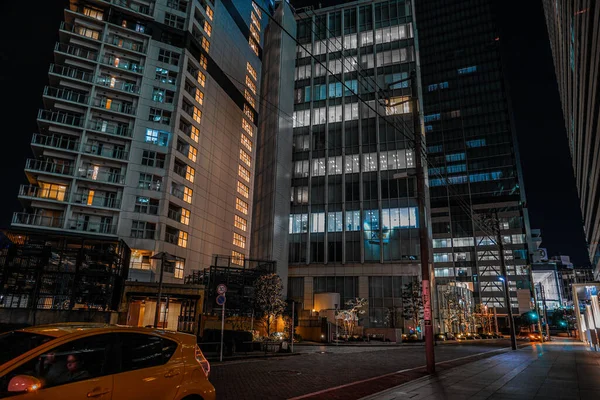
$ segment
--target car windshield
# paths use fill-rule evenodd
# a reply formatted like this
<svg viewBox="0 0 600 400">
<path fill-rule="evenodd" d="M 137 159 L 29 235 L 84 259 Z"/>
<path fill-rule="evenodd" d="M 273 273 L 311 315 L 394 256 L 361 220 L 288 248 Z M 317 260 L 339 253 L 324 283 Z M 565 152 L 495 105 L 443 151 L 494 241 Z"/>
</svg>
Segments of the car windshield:
<svg viewBox="0 0 600 400">
<path fill-rule="evenodd" d="M 13 331 L 0 335 L 0 355 L 0 365 L 25 353 L 49 341 L 54 339 L 54 337 L 50 336 L 33 333 L 18 331 Z"/>
</svg>

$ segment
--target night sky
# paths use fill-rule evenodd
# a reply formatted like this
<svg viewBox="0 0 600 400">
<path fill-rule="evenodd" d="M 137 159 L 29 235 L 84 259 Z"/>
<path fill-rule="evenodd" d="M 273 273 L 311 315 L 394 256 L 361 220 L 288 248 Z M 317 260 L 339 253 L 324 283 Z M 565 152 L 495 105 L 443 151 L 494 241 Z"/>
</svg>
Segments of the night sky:
<svg viewBox="0 0 600 400">
<path fill-rule="evenodd" d="M 582 226 L 578 197 L 576 192 L 568 147 L 541 2 L 537 0 L 510 0 L 501 2 L 504 11 L 500 19 L 502 31 L 501 39 L 506 50 L 507 71 L 521 155 L 531 227 L 542 229 L 543 244 L 551 255 L 569 255 L 577 266 L 589 264 Z M 34 7 L 28 2 L 11 1 L 3 5 L 3 23 L 0 27 L 2 42 L 0 54 L 0 80 L 5 94 L 1 102 L 4 115 L 3 134 L 6 139 L 0 149 L 0 169 L 4 182 L 0 211 L 0 227 L 9 227 L 13 211 L 21 211 L 22 207 L 17 198 L 19 185 L 27 182 L 23 170 L 26 158 L 32 157 L 30 146 L 31 134 L 37 131 L 36 120 L 37 110 L 42 107 L 42 91 L 47 82 L 48 65 L 52 62 L 54 44 L 58 39 L 58 29 L 67 0 L 38 1 Z M 291 1 L 296 6 L 321 3 L 325 6 L 332 1 Z"/>
</svg>

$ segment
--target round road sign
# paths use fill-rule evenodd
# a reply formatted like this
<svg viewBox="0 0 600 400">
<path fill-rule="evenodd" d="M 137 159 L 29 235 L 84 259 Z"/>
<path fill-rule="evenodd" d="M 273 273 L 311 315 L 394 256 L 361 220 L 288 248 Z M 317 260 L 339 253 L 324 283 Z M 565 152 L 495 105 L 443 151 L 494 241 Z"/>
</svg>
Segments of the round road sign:
<svg viewBox="0 0 600 400">
<path fill-rule="evenodd" d="M 216 299 L 217 304 L 220 305 L 224 305 L 226 301 L 226 297 L 223 295 L 219 295 Z"/>
<path fill-rule="evenodd" d="M 227 286 L 224 284 L 219 284 L 217 287 L 217 293 L 220 295 L 224 295 L 227 291 Z"/>
</svg>

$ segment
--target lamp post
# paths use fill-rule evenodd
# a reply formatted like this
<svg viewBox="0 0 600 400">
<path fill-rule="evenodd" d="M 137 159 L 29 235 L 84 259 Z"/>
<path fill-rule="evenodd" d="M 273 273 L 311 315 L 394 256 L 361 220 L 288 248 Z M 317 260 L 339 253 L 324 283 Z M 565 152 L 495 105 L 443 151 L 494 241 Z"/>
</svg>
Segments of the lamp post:
<svg viewBox="0 0 600 400">
<path fill-rule="evenodd" d="M 160 260 L 160 266 L 159 281 L 157 301 L 155 313 L 154 324 L 154 328 L 158 328 L 159 317 L 160 313 L 162 292 L 163 285 L 164 265 L 165 261 L 172 262 L 176 260 L 176 257 L 168 253 L 164 252 L 160 252 L 152 256 L 151 259 Z"/>
</svg>

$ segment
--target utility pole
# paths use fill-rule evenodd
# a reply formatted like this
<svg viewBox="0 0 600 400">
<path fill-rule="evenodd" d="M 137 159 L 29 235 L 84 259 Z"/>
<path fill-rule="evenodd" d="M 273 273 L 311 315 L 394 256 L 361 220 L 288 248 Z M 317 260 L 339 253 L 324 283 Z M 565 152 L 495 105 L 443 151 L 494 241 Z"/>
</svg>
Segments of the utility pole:
<svg viewBox="0 0 600 400">
<path fill-rule="evenodd" d="M 158 327 L 159 318 L 161 305 L 161 301 L 163 285 L 164 265 L 165 261 L 174 261 L 176 257 L 172 255 L 165 252 L 161 252 L 154 255 L 150 259 L 160 260 L 160 266 L 159 281 L 157 301 L 155 313 L 154 324 L 154 328 Z"/>
<path fill-rule="evenodd" d="M 544 318 L 546 325 L 546 333 L 548 337 L 548 341 L 550 341 L 549 321 L 548 320 L 547 310 L 544 287 L 540 281 L 540 289 L 544 311 Z M 543 335 L 540 328 L 540 334 L 542 337 L 542 342 L 543 340 Z"/>
<path fill-rule="evenodd" d="M 420 255 L 421 265 L 422 287 L 422 293 L 424 313 L 424 326 L 426 358 L 426 367 L 428 375 L 435 373 L 435 359 L 432 317 L 431 296 L 430 269 L 430 254 L 429 237 L 427 219 L 427 212 L 425 178 L 426 180 L 423 156 L 424 152 L 423 139 L 421 128 L 418 95 L 418 88 L 417 75 L 415 69 L 411 73 L 413 129 L 415 144 L 415 157 L 417 188 L 419 220 Z"/>
<path fill-rule="evenodd" d="M 509 285 L 507 272 L 505 263 L 504 252 L 504 247 L 500 227 L 500 223 L 497 212 L 494 212 L 495 228 L 497 235 L 497 243 L 499 248 L 501 272 L 503 279 L 502 279 L 504 290 L 505 303 L 507 308 L 508 315 L 510 327 L 511 345 L 512 350 L 516 350 L 517 348 L 515 326 L 510 298 Z"/>
</svg>

